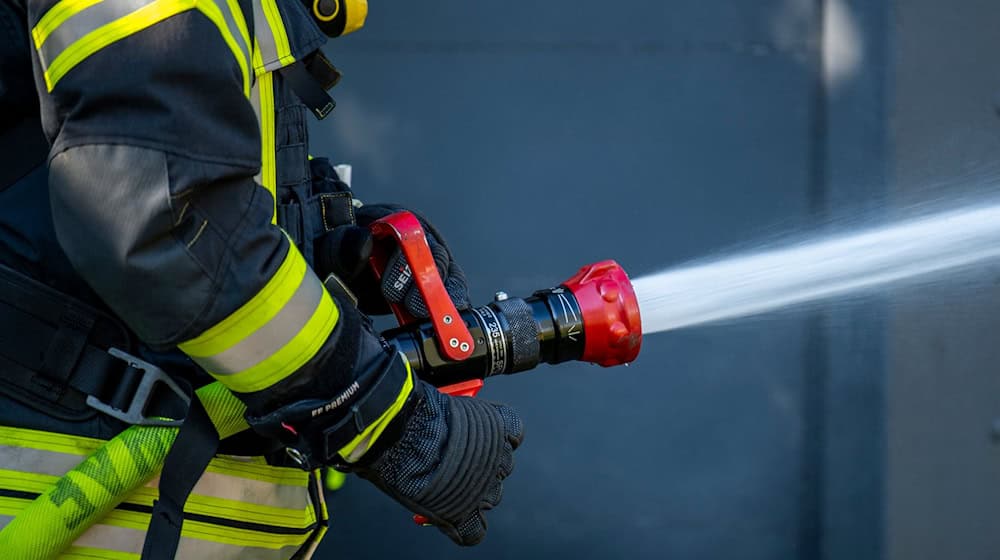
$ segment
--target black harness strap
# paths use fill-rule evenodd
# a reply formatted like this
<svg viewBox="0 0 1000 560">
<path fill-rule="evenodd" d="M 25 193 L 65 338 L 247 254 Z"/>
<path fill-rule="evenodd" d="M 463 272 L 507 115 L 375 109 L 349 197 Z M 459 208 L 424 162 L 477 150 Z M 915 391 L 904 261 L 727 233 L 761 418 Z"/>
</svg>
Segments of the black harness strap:
<svg viewBox="0 0 1000 560">
<path fill-rule="evenodd" d="M 0 365 L 4 369 L 0 381 L 0 391 L 50 415 L 66 420 L 80 420 L 94 415 L 94 410 L 86 404 L 87 395 L 93 395 L 122 409 L 127 408 L 127 402 L 114 398 L 128 367 L 126 362 L 109 354 L 107 347 L 129 348 L 130 342 L 128 334 L 115 320 L 13 270 L 0 265 Z"/>
<path fill-rule="evenodd" d="M 165 460 L 159 484 L 159 497 L 155 502 L 141 557 L 142 560 L 175 560 L 184 520 L 184 504 L 219 447 L 219 435 L 199 399 L 195 397 L 192 401 L 186 418 Z"/>
<path fill-rule="evenodd" d="M 320 51 L 277 71 L 283 77 L 294 92 L 299 98 L 313 113 L 318 119 L 322 120 L 336 108 L 336 101 L 326 92 L 339 82 L 341 76 L 339 72 Z"/>
</svg>

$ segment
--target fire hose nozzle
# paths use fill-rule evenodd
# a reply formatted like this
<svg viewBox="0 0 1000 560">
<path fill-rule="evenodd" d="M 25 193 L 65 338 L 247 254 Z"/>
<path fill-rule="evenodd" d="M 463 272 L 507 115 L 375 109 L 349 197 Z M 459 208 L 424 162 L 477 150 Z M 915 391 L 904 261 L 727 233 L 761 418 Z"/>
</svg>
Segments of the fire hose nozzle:
<svg viewBox="0 0 1000 560">
<path fill-rule="evenodd" d="M 628 364 L 637 358 L 641 347 L 642 333 L 639 305 L 630 280 L 620 265 L 611 259 L 580 268 L 578 273 L 563 283 L 564 287 L 574 294 L 582 312 L 585 341 L 582 361 L 594 363 L 607 367 Z"/>
<path fill-rule="evenodd" d="M 628 276 L 619 264 L 610 260 L 583 267 L 576 275 L 554 288 L 538 291 L 526 298 L 498 297 L 490 304 L 458 313 L 474 340 L 469 356 L 461 360 L 455 360 L 442 353 L 439 337 L 432 321 L 413 322 L 383 333 L 384 338 L 404 354 L 416 374 L 422 379 L 439 387 L 447 387 L 496 375 L 517 373 L 533 369 L 541 363 L 557 364 L 569 361 L 585 361 L 607 367 L 626 364 L 636 360 L 641 347 L 641 321 L 637 299 Z"/>
</svg>

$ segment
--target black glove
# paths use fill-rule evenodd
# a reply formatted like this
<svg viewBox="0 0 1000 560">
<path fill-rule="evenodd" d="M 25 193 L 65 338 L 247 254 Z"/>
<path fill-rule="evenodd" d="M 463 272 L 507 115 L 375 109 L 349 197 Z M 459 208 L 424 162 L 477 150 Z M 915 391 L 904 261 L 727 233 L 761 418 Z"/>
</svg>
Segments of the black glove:
<svg viewBox="0 0 1000 560">
<path fill-rule="evenodd" d="M 316 258 L 317 268 L 321 276 L 333 273 L 344 282 L 358 298 L 358 306 L 365 313 L 371 315 L 388 314 L 390 310 L 387 303 L 401 304 L 413 317 L 424 318 L 429 316 L 426 304 L 412 280 L 412 273 L 401 250 L 397 248 L 387 261 L 387 266 L 381 282 L 377 282 L 368 264 L 373 245 L 372 237 L 368 228 L 374 221 L 406 209 L 400 206 L 384 204 L 367 204 L 355 210 L 357 225 L 337 227 L 323 238 L 317 250 Z M 417 215 L 425 231 L 428 243 L 447 292 L 459 311 L 470 308 L 467 282 L 463 271 L 455 262 L 440 233 L 421 216 Z"/>
<path fill-rule="evenodd" d="M 487 527 L 482 513 L 500 503 L 503 481 L 513 469 L 513 453 L 523 438 L 520 418 L 508 407 L 474 399 L 444 395 L 428 384 L 415 379 L 403 356 L 372 332 L 370 323 L 357 309 L 345 303 L 338 284 L 326 284 L 341 310 L 340 322 L 327 343 L 328 354 L 321 369 L 292 375 L 262 392 L 240 395 L 248 406 L 247 422 L 260 434 L 281 442 L 293 462 L 307 471 L 327 465 L 358 473 L 416 514 L 424 515 L 457 543 L 470 546 L 483 540 Z M 373 442 L 345 448 L 402 399 L 406 400 Z"/>
<path fill-rule="evenodd" d="M 487 526 L 484 513 L 501 502 L 503 480 L 511 473 L 513 466 L 513 452 L 523 440 L 523 428 L 519 416 L 508 407 L 476 399 L 444 395 L 428 384 L 421 382 L 415 390 L 423 392 L 399 440 L 370 465 L 358 473 L 412 512 L 422 515 L 459 545 L 468 546 L 477 544 L 485 538 Z"/>
</svg>

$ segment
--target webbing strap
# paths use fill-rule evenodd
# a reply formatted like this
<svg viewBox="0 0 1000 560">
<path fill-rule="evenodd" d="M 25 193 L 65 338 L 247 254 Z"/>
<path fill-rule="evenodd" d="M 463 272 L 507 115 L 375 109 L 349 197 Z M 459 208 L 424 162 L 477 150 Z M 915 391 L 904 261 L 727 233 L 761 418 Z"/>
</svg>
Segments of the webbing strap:
<svg viewBox="0 0 1000 560">
<path fill-rule="evenodd" d="M 192 399 L 187 417 L 165 459 L 159 485 L 159 496 L 155 502 L 142 553 L 141 560 L 174 560 L 180 539 L 184 518 L 184 504 L 215 454 L 219 446 L 219 436 L 200 400 Z"/>
<path fill-rule="evenodd" d="M 318 119 L 322 120 L 332 112 L 336 106 L 336 101 L 326 92 L 339 82 L 341 73 L 318 51 L 312 55 L 285 67 L 277 71 L 285 80 L 298 97 L 313 113 Z"/>
<path fill-rule="evenodd" d="M 334 110 L 336 103 L 333 99 L 309 73 L 302 63 L 298 62 L 278 71 L 303 103 L 309 108 L 318 119 L 322 120 Z"/>
<path fill-rule="evenodd" d="M 4 373 L 0 378 L 0 392 L 56 417 L 76 421 L 94 413 L 85 403 L 86 395 L 92 395 L 119 408 L 124 408 L 129 402 L 117 398 L 122 391 L 129 388 L 123 377 L 127 369 L 125 362 L 110 355 L 104 348 L 111 347 L 129 348 L 128 333 L 111 318 L 14 270 L 0 266 L 0 366 Z"/>
</svg>

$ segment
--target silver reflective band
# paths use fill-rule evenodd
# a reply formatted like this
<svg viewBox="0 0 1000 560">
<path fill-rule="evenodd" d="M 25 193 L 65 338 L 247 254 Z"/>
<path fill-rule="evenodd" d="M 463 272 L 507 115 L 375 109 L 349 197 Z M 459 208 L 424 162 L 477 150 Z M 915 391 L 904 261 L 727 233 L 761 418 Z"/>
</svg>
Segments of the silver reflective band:
<svg viewBox="0 0 1000 560">
<path fill-rule="evenodd" d="M 293 61 L 289 60 L 281 61 L 280 47 L 290 55 L 290 47 L 287 43 L 288 40 L 283 27 L 284 23 L 278 8 L 276 0 L 253 0 L 254 31 L 262 69 L 268 72 L 279 69 Z M 272 21 L 275 26 L 282 26 L 277 35 L 272 25 Z M 271 13 L 271 18 L 266 17 L 269 9 Z M 279 45 L 279 40 L 283 40 L 283 44 Z"/>
<path fill-rule="evenodd" d="M 262 119 L 260 92 L 260 79 L 254 81 L 251 89 L 250 102 L 257 118 L 258 126 L 261 127 Z M 258 170 L 254 177 L 254 180 L 257 185 L 263 186 L 263 164 Z M 269 146 L 262 146 L 262 150 L 267 150 Z M 271 148 L 273 152 L 273 145 Z"/>
<path fill-rule="evenodd" d="M 272 70 L 268 66 L 273 65 L 278 59 L 277 50 L 274 36 L 264 12 L 262 0 L 253 0 L 253 8 L 254 32 L 257 45 L 265 69 Z"/>
<path fill-rule="evenodd" d="M 194 360 L 210 373 L 216 376 L 231 375 L 245 371 L 259 364 L 279 351 L 300 334 L 305 326 L 315 314 L 325 292 L 322 282 L 307 268 L 301 282 L 292 296 L 279 312 L 265 324 L 235 345 L 220 353 L 207 357 L 199 357 Z"/>
<path fill-rule="evenodd" d="M 80 455 L 4 445 L 0 445 L 0 470 L 37 473 L 53 476 L 62 476 L 75 467 L 87 457 Z"/>
<path fill-rule="evenodd" d="M 240 18 L 241 21 L 245 21 L 244 17 L 242 13 L 237 14 L 232 12 L 229 8 L 229 4 L 224 0 L 214 0 L 223 15 L 228 31 L 238 44 L 248 68 L 252 69 L 251 50 L 251 46 L 247 44 L 247 39 L 241 32 L 238 24 L 236 18 Z"/>
<path fill-rule="evenodd" d="M 181 536 L 175 557 L 179 559 L 230 560 L 286 560 L 293 557 L 301 545 L 291 545 L 279 548 L 269 548 L 254 546 L 250 543 L 243 545 L 235 545 Z M 99 524 L 92 527 L 74 542 L 74 546 L 108 550 L 125 553 L 141 554 L 146 532 L 141 530 Z"/>
<path fill-rule="evenodd" d="M 236 545 L 191 538 L 182 536 L 179 542 L 176 558 L 190 560 L 289 560 L 301 549 L 301 545 L 289 545 L 278 548 L 258 546 L 248 543 L 244 545 Z M 75 541 L 68 552 L 73 553 L 73 548 L 80 547 L 96 550 L 88 550 L 86 556 L 95 560 L 119 558 L 121 553 L 137 555 L 141 553 L 146 535 L 145 531 L 123 527 L 99 524 L 91 527 Z M 13 520 L 13 516 L 0 515 L 0 530 Z M 102 550 L 109 551 L 107 556 L 100 555 Z"/>
<path fill-rule="evenodd" d="M 145 6 L 152 4 L 156 0 L 105 0 L 84 9 L 67 19 L 47 36 L 41 45 L 36 45 L 43 70 L 47 70 L 49 65 L 53 61 L 69 47 L 90 33 Z"/>
<path fill-rule="evenodd" d="M 82 10 L 66 19 L 45 37 L 40 45 L 36 45 L 43 71 L 47 71 L 51 63 L 75 44 L 84 39 L 90 34 L 109 24 L 149 6 L 159 0 L 103 0 Z M 226 0 L 212 0 L 222 14 L 229 32 L 239 47 L 248 66 L 251 64 L 249 47 L 235 19 L 243 15 L 232 13 Z M 196 6 L 192 1 L 191 8 Z"/>
</svg>

